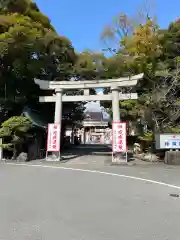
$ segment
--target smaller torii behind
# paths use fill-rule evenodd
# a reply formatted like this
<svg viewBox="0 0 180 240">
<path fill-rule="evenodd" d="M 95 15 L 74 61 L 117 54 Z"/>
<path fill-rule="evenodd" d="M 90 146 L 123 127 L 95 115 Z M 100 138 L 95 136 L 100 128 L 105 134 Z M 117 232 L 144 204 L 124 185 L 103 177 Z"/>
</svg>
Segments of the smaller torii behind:
<svg viewBox="0 0 180 240">
<path fill-rule="evenodd" d="M 37 79 L 34 80 L 37 85 L 42 89 L 47 90 L 55 90 L 55 96 L 48 96 L 40 97 L 39 100 L 41 102 L 55 102 L 55 108 L 54 123 L 60 124 L 60 128 L 61 130 L 62 110 L 62 103 L 65 102 L 100 101 L 112 101 L 113 121 L 120 121 L 120 114 L 119 101 L 129 99 L 137 99 L 137 93 L 125 94 L 120 93 L 122 87 L 132 87 L 136 85 L 139 79 L 143 79 L 143 74 L 139 74 L 131 77 L 127 77 L 115 79 L 94 80 L 76 81 L 48 81 Z M 89 95 L 89 89 L 93 88 L 95 89 L 100 88 L 111 88 L 111 94 L 99 95 Z M 63 95 L 63 90 L 75 90 L 77 89 L 84 89 L 84 95 L 76 96 L 69 96 Z M 60 159 L 60 153 L 56 160 L 59 161 Z M 116 155 L 116 159 L 118 159 Z M 120 157 L 119 160 L 121 162 Z"/>
</svg>

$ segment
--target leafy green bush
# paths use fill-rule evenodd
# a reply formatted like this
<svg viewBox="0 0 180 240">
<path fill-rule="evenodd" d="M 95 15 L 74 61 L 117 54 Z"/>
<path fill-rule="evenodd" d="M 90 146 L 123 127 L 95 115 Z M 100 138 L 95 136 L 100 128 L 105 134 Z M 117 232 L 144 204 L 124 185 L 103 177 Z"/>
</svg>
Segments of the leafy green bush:
<svg viewBox="0 0 180 240">
<path fill-rule="evenodd" d="M 26 117 L 20 116 L 14 116 L 2 123 L 0 130 L 0 138 L 4 139 L 3 140 L 3 142 L 1 146 L 3 149 L 12 150 L 14 154 L 13 153 L 13 158 L 16 158 L 17 156 L 18 150 L 19 148 L 29 137 L 28 131 L 32 128 L 32 124 L 31 120 Z M 8 138 L 8 143 L 7 141 Z"/>
</svg>

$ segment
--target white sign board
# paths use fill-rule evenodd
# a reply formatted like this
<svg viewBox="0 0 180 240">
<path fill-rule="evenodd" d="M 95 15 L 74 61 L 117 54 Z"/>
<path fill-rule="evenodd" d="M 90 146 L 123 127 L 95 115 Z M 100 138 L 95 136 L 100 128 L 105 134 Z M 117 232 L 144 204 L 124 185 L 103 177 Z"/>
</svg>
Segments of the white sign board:
<svg viewBox="0 0 180 240">
<path fill-rule="evenodd" d="M 60 150 L 60 124 L 48 124 L 48 129 L 47 146 L 47 150 L 45 151 L 50 152 L 59 152 Z"/>
<path fill-rule="evenodd" d="M 126 131 L 126 123 L 122 122 L 113 122 L 112 125 L 113 136 L 112 141 L 112 149 L 113 153 L 127 152 L 127 148 Z"/>
<path fill-rule="evenodd" d="M 180 134 L 178 133 L 161 133 L 159 134 L 155 134 L 155 137 L 156 149 L 180 149 Z"/>
</svg>

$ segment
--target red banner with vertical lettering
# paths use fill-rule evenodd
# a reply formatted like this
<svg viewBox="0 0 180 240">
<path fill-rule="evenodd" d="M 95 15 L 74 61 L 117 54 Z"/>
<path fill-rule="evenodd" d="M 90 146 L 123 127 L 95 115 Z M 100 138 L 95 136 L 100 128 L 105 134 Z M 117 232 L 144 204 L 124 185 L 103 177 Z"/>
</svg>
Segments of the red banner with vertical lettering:
<svg viewBox="0 0 180 240">
<path fill-rule="evenodd" d="M 47 147 L 46 151 L 49 152 L 59 152 L 60 150 L 60 124 L 48 124 L 48 130 L 47 143 Z"/>
<path fill-rule="evenodd" d="M 112 123 L 112 133 L 113 131 L 112 138 L 112 150 L 114 153 L 123 152 L 127 152 L 127 141 L 126 137 L 127 139 L 126 123 L 124 122 L 119 122 L 117 121 Z"/>
</svg>

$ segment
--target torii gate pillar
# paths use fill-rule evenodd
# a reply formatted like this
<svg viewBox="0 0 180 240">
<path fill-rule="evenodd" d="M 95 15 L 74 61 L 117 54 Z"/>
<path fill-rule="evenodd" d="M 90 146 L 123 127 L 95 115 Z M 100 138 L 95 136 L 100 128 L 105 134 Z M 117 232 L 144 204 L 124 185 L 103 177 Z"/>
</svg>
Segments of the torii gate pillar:
<svg viewBox="0 0 180 240">
<path fill-rule="evenodd" d="M 113 121 L 120 121 L 120 114 L 119 99 L 119 88 L 117 87 L 113 87 L 115 88 L 111 88 L 112 92 L 112 107 L 113 117 Z"/>
<path fill-rule="evenodd" d="M 63 90 L 61 89 L 56 89 L 55 91 L 56 93 L 56 97 L 55 108 L 54 123 L 56 123 L 61 124 L 62 116 L 62 102 Z"/>
</svg>

